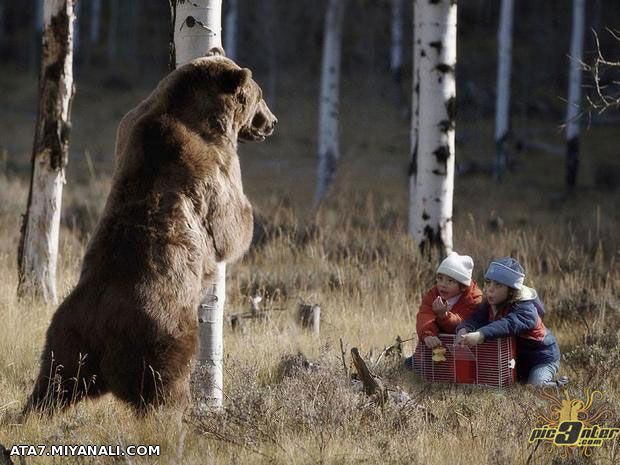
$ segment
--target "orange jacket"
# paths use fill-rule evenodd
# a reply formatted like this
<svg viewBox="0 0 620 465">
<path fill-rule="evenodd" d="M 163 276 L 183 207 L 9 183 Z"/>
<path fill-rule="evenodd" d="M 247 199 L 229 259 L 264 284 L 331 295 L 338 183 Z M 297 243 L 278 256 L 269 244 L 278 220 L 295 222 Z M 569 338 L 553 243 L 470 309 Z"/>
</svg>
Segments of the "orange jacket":
<svg viewBox="0 0 620 465">
<path fill-rule="evenodd" d="M 432 311 L 432 303 L 439 295 L 436 284 L 424 297 L 417 315 L 417 332 L 420 342 L 427 336 L 436 336 L 440 333 L 447 333 L 451 334 L 455 333 L 456 327 L 463 321 L 469 318 L 475 311 L 482 299 L 482 293 L 473 279 L 471 285 L 464 291 L 459 299 L 445 316 L 439 317 Z"/>
</svg>

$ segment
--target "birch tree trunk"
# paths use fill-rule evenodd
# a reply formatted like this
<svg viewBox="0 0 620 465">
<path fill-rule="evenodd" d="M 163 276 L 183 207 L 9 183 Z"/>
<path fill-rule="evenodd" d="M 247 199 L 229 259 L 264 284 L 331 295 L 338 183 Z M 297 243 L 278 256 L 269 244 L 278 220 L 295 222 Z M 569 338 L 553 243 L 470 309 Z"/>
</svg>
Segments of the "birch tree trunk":
<svg viewBox="0 0 620 465">
<path fill-rule="evenodd" d="M 420 26 L 418 20 L 418 8 L 419 0 L 413 0 L 414 11 L 413 20 L 413 34 L 412 85 L 411 110 L 410 143 L 410 162 L 408 175 L 409 177 L 409 202 L 408 231 L 412 236 L 415 225 L 415 201 L 414 203 L 416 182 L 418 147 L 418 136 L 419 102 L 420 78 L 419 70 L 420 57 L 420 46 L 421 42 L 419 34 Z"/>
<path fill-rule="evenodd" d="M 321 202 L 333 181 L 338 161 L 340 157 L 339 140 L 339 88 L 342 34 L 342 27 L 346 0 L 329 0 L 326 13 L 323 48 L 319 113 L 318 156 L 319 160 L 318 169 L 318 180 L 315 198 L 315 206 Z"/>
<path fill-rule="evenodd" d="M 174 38 L 176 63 L 177 67 L 199 57 L 205 56 L 212 47 L 222 47 L 221 28 L 222 0 L 177 0 Z"/>
<path fill-rule="evenodd" d="M 263 6 L 262 11 L 265 29 L 263 33 L 267 43 L 266 48 L 267 53 L 268 75 L 268 80 L 265 99 L 270 109 L 275 112 L 276 106 L 278 71 L 278 30 L 275 0 L 263 0 L 262 3 Z"/>
<path fill-rule="evenodd" d="M 507 155 L 506 151 L 509 134 L 510 90 L 512 51 L 512 37 L 514 4 L 513 0 L 501 0 L 500 21 L 497 38 L 498 42 L 498 60 L 497 81 L 496 104 L 495 133 L 496 159 L 494 169 L 494 176 L 496 180 L 500 180 L 506 167 Z"/>
<path fill-rule="evenodd" d="M 238 14 L 238 0 L 227 0 L 228 7 L 225 22 L 225 39 L 224 39 L 226 55 L 233 60 L 237 60 L 237 48 Z"/>
<path fill-rule="evenodd" d="M 403 0 L 391 0 L 391 42 L 390 65 L 390 69 L 396 83 L 400 83 L 402 79 L 403 31 Z"/>
<path fill-rule="evenodd" d="M 455 151 L 455 97 L 456 37 L 457 9 L 456 2 L 452 0 L 438 0 L 433 2 L 419 1 L 416 5 L 417 24 L 420 28 L 419 100 L 417 169 L 414 199 L 413 237 L 422 250 L 430 252 L 430 246 L 437 247 L 443 256 L 452 250 L 452 217 Z"/>
<path fill-rule="evenodd" d="M 51 304 L 57 302 L 56 275 L 62 192 L 62 187 L 65 181 L 65 169 L 68 159 L 69 136 L 71 104 L 74 93 L 72 62 L 72 51 L 74 8 L 74 0 L 46 0 L 44 6 L 44 25 L 42 43 L 41 69 L 39 83 L 39 106 L 33 147 L 31 179 L 26 212 L 23 218 L 18 253 L 18 293 L 20 297 L 33 296 Z"/>
<path fill-rule="evenodd" d="M 143 4 L 142 2 L 130 1 L 122 3 L 120 22 L 119 25 L 119 36 L 121 40 L 121 52 L 120 57 L 124 65 L 126 64 L 129 69 L 137 70 L 138 62 L 138 49 L 137 45 L 138 22 L 140 15 L 139 10 Z"/>
<path fill-rule="evenodd" d="M 198 362 L 205 370 L 204 385 L 205 389 L 204 396 L 207 408 L 216 410 L 221 408 L 223 404 L 223 318 L 226 295 L 225 283 L 226 279 L 226 263 L 217 263 L 216 272 L 213 277 L 212 283 L 207 283 L 207 287 L 204 291 L 204 296 L 200 329 L 200 350 Z M 177 67 L 199 57 L 206 55 L 212 47 L 222 47 L 221 28 L 222 0 L 193 0 L 176 3 L 174 34 L 175 62 Z M 217 299 L 212 299 L 214 293 Z M 215 300 L 215 305 L 210 304 Z"/>
<path fill-rule="evenodd" d="M 579 163 L 579 118 L 581 99 L 581 93 L 582 71 L 581 67 L 583 50 L 584 27 L 585 17 L 585 0 L 573 0 L 573 9 L 571 39 L 571 47 L 569 60 L 569 82 L 567 112 L 567 123 L 566 134 L 567 140 L 566 163 L 566 185 L 569 191 L 575 188 Z"/>
<path fill-rule="evenodd" d="M 97 45 L 100 39 L 101 21 L 101 0 L 91 0 L 91 17 L 89 35 L 89 40 L 91 45 Z"/>
</svg>

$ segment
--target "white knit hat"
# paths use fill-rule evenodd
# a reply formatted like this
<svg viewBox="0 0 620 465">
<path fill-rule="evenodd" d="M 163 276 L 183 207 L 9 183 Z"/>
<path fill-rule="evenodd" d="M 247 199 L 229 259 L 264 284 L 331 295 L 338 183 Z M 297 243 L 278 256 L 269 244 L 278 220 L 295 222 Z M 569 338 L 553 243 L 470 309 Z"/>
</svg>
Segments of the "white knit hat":
<svg viewBox="0 0 620 465">
<path fill-rule="evenodd" d="M 450 277 L 458 282 L 467 286 L 471 285 L 471 280 L 474 264 L 473 260 L 470 256 L 464 255 L 460 255 L 456 252 L 452 252 L 442 261 L 437 270 L 437 273 L 440 273 Z"/>
</svg>

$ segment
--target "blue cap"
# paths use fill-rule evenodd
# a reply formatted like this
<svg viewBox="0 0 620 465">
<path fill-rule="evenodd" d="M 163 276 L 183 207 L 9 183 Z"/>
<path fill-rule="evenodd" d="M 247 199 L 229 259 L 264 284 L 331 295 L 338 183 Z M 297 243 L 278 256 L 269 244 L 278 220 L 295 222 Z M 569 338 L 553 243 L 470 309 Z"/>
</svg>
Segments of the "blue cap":
<svg viewBox="0 0 620 465">
<path fill-rule="evenodd" d="M 485 274 L 485 279 L 498 282 L 512 288 L 520 290 L 523 286 L 525 275 L 523 267 L 519 263 L 518 261 L 510 257 L 503 257 L 505 258 L 496 259 L 491 262 Z"/>
</svg>

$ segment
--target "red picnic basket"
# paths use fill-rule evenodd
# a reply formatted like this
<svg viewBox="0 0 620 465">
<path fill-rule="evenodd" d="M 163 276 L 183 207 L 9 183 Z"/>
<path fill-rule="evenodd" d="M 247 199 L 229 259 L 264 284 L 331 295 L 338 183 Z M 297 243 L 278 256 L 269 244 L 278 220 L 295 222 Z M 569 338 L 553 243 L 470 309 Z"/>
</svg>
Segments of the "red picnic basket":
<svg viewBox="0 0 620 465">
<path fill-rule="evenodd" d="M 511 385 L 516 381 L 515 361 L 516 357 L 516 341 L 514 337 L 500 338 L 488 341 L 473 347 L 454 346 L 455 334 L 438 334 L 443 346 L 447 349 L 444 355 L 446 361 L 434 362 L 432 350 L 422 343 L 418 343 L 413 358 L 413 364 L 414 372 L 421 376 L 425 381 L 465 384 L 473 384 L 501 388 Z"/>
</svg>

